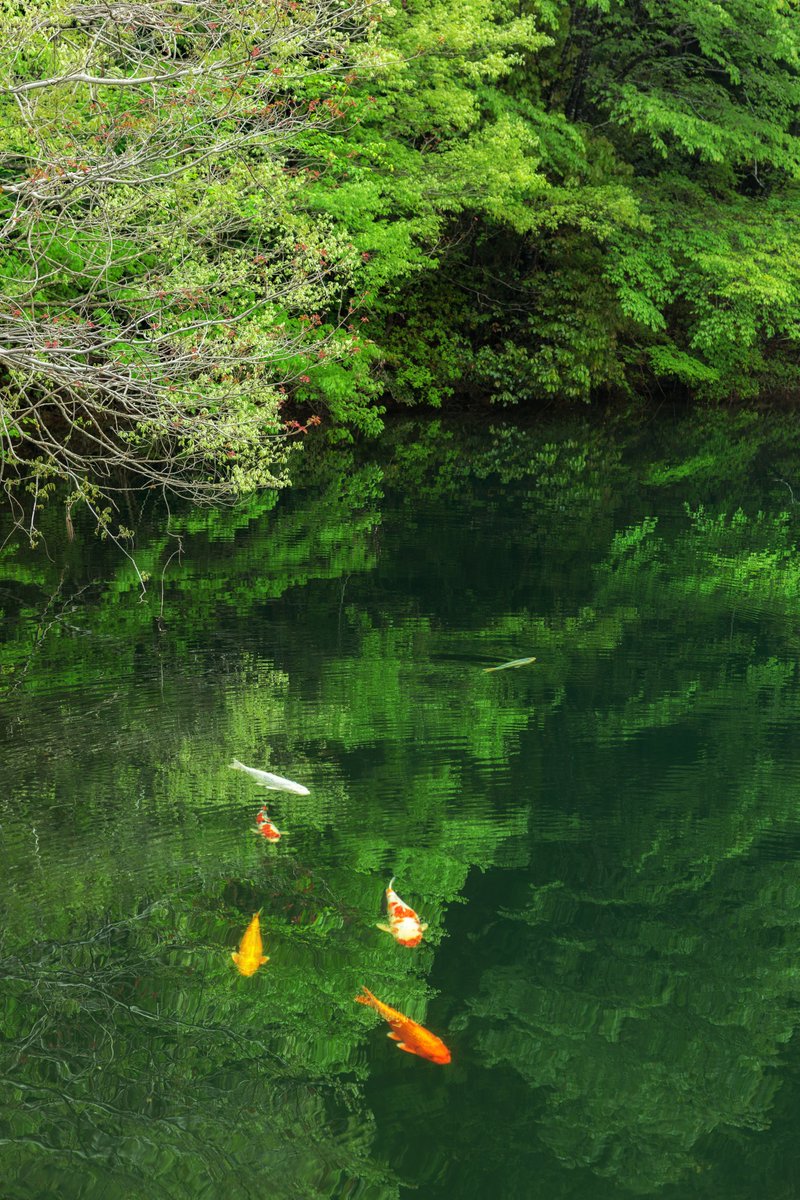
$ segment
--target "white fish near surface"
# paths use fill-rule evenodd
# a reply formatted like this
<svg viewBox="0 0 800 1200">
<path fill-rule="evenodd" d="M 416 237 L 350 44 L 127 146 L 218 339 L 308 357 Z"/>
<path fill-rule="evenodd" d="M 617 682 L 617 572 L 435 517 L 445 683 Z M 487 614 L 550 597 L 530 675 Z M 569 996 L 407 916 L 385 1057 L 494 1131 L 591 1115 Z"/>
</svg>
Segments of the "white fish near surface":
<svg viewBox="0 0 800 1200">
<path fill-rule="evenodd" d="M 273 790 L 280 790 L 299 795 L 309 795 L 309 789 L 300 784 L 275 774 L 262 770 L 246 766 L 235 758 L 230 765 L 231 768 L 243 771 L 251 777 L 257 785 Z"/>
<path fill-rule="evenodd" d="M 497 666 L 488 667 L 483 669 L 485 673 L 515 668 L 519 668 L 536 662 L 536 657 L 527 657 L 509 661 Z"/>
</svg>

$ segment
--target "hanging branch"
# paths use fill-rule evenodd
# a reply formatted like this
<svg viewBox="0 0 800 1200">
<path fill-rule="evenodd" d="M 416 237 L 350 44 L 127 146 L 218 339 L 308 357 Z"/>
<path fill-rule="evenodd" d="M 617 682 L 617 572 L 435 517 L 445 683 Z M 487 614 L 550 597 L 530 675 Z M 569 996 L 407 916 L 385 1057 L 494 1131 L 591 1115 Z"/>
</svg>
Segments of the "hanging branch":
<svg viewBox="0 0 800 1200">
<path fill-rule="evenodd" d="M 67 511 L 82 499 L 107 528 L 118 492 L 138 483 L 210 502 L 282 482 L 289 429 L 279 412 L 283 397 L 306 377 L 304 364 L 336 333 L 340 303 L 355 267 L 355 253 L 323 221 L 306 216 L 306 191 L 321 171 L 309 148 L 317 131 L 346 131 L 353 102 L 347 95 L 353 65 L 369 50 L 370 0 L 277 0 L 257 5 L 155 0 L 151 3 L 84 4 L 0 21 L 0 104 L 10 129 L 0 142 L 0 471 L 4 485 L 18 497 L 34 490 L 40 502 L 59 480 L 70 483 Z"/>
</svg>

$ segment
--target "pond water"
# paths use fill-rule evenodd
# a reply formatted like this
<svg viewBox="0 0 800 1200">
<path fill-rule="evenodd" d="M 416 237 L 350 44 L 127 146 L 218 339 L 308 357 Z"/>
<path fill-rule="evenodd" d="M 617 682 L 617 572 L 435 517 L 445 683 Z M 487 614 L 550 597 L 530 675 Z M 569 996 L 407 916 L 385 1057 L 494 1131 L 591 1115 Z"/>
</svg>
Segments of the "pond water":
<svg viewBox="0 0 800 1200">
<path fill-rule="evenodd" d="M 36 552 L 8 543 L 2 553 L 2 671 L 0 1169 L 2 1198 L 297 1198 L 587 1200 L 793 1197 L 800 1193 L 800 745 L 798 721 L 800 435 L 789 422 L 748 413 L 671 417 L 633 413 L 615 423 L 576 417 L 530 428 L 399 422 L 373 451 L 309 443 L 292 489 L 219 512 L 143 512 L 134 553 L 147 593 L 127 558 L 83 529 L 66 545 L 56 510 Z M 445 1040 L 453 1059 L 445 1067 L 398 1051 L 379 1016 L 353 1001 L 362 984 Z M 405 949 L 379 928 L 388 880 L 429 925 L 420 947 Z M 239 976 L 230 957 L 257 910 L 269 961 L 250 977 Z M 265 791 L 228 764 L 233 757 L 304 783 L 308 796 Z M 251 831 L 263 801 L 284 837 L 274 846 Z M 536 663 L 493 673 L 484 668 L 533 655 Z"/>
</svg>

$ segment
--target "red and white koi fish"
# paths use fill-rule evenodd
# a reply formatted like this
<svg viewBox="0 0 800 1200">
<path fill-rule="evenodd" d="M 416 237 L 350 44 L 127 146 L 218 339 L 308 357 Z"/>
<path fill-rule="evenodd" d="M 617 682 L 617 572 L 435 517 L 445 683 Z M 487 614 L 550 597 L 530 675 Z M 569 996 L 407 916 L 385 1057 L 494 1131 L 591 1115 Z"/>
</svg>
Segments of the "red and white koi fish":
<svg viewBox="0 0 800 1200">
<path fill-rule="evenodd" d="M 260 930 L 259 914 L 255 913 L 241 940 L 238 953 L 233 951 L 231 956 L 240 974 L 244 976 L 253 976 L 260 966 L 269 961 L 268 957 L 263 955 L 263 948 Z"/>
<path fill-rule="evenodd" d="M 282 835 L 263 809 L 259 811 L 256 817 L 257 828 L 252 831 L 258 833 L 271 842 L 275 842 L 279 841 Z"/>
<path fill-rule="evenodd" d="M 443 1065 L 451 1062 L 451 1052 L 439 1037 L 397 1010 L 377 999 L 367 988 L 362 985 L 363 995 L 358 995 L 354 998 L 357 1002 L 372 1007 L 393 1027 L 387 1036 L 396 1042 L 399 1049 Z"/>
<path fill-rule="evenodd" d="M 387 906 L 390 924 L 379 923 L 376 927 L 391 934 L 400 945 L 411 948 L 416 946 L 421 942 L 423 933 L 428 927 L 428 923 L 421 923 L 416 912 L 402 901 L 392 888 L 396 878 L 393 876 L 386 890 Z"/>
</svg>

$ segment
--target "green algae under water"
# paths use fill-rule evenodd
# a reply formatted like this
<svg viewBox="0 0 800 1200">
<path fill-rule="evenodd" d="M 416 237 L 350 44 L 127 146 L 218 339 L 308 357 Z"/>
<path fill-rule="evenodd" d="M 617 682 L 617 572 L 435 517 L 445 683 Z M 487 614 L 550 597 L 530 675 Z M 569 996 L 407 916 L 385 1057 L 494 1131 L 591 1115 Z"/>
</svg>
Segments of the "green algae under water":
<svg viewBox="0 0 800 1200">
<path fill-rule="evenodd" d="M 52 532 L 36 554 L 8 544 L 2 553 L 2 669 L 0 1167 L 3 1200 L 240 1197 L 588 1200 L 789 1197 L 800 1193 L 800 746 L 798 719 L 800 435 L 778 419 L 746 414 L 632 422 L 623 430 L 585 419 L 467 432 L 445 423 L 398 423 L 374 454 L 310 445 L 294 489 L 225 511 L 143 515 L 134 556 L 150 580 L 143 600 L 131 564 L 87 533 L 68 547 Z M 398 1052 L 375 1015 L 352 1001 L 362 984 L 444 1038 L 454 1058 L 446 1068 Z M 430 926 L 420 948 L 406 951 L 376 927 L 388 878 Z M 238 976 L 229 956 L 257 909 L 270 961 L 252 979 Z M 264 791 L 227 765 L 235 757 L 307 785 L 309 796 Z M 273 847 L 250 831 L 263 802 L 285 837 Z M 536 663 L 494 674 L 484 668 L 533 655 Z"/>
</svg>

